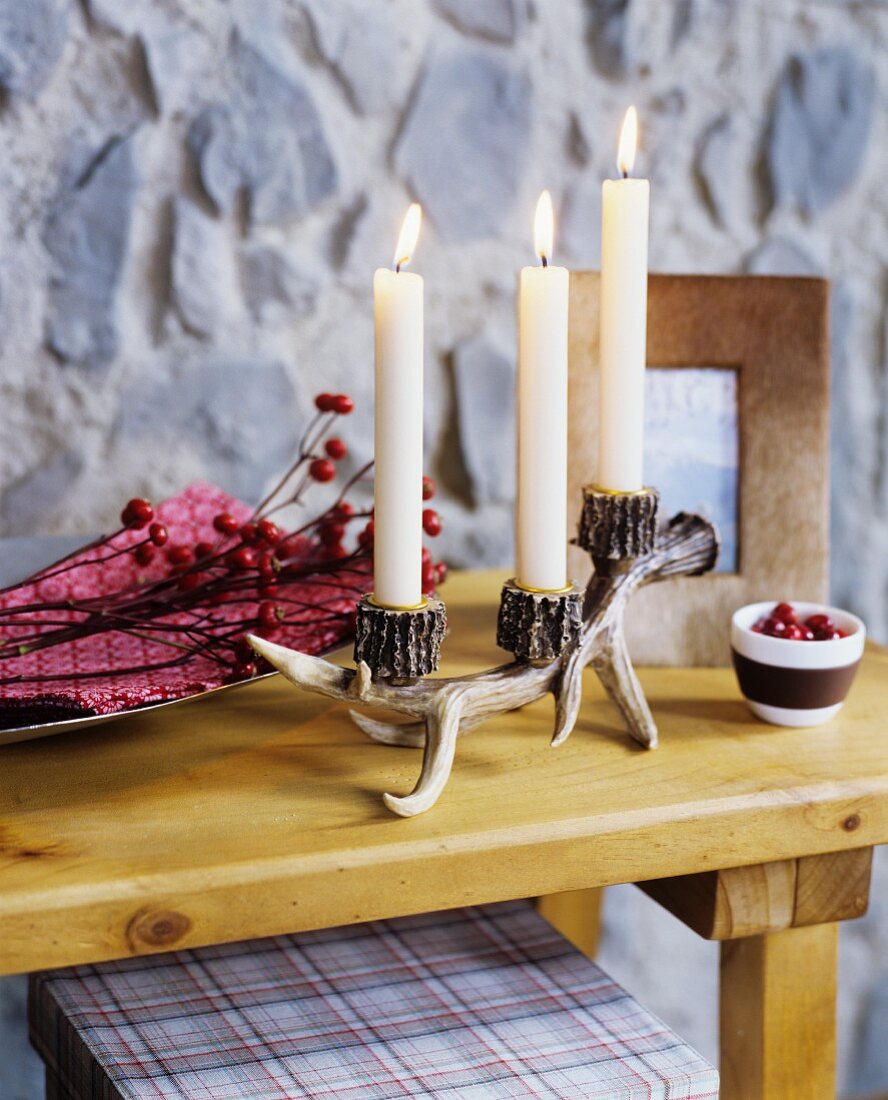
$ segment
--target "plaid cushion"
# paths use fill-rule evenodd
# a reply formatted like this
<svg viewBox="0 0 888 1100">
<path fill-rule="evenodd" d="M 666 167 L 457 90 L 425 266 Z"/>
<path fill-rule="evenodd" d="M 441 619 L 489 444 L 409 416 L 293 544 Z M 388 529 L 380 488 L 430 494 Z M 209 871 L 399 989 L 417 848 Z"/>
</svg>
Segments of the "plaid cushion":
<svg viewBox="0 0 888 1100">
<path fill-rule="evenodd" d="M 612 1100 L 709 1100 L 718 1096 L 718 1074 L 709 1064 L 550 927 L 527 902 L 520 901 L 76 968 L 32 977 L 31 1041 L 74 1100 L 234 1100 L 314 1097 L 341 1100 L 428 1097 L 468 1100 L 507 1097 L 598 1098 Z"/>
</svg>

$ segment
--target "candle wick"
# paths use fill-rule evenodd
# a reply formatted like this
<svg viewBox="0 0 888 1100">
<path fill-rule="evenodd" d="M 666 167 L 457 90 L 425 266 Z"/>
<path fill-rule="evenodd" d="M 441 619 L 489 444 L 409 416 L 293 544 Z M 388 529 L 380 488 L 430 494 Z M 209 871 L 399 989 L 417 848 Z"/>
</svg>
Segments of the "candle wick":
<svg viewBox="0 0 888 1100">
<path fill-rule="evenodd" d="M 546 255 L 542 253 L 541 257 L 542 267 L 544 268 L 548 267 L 548 259 Z"/>
<path fill-rule="evenodd" d="M 629 177 L 629 171 L 623 168 L 622 173 L 622 178 L 624 179 L 628 179 Z"/>
<path fill-rule="evenodd" d="M 401 267 L 401 263 L 402 262 L 398 261 L 395 266 L 395 271 L 397 275 L 400 271 Z"/>
</svg>

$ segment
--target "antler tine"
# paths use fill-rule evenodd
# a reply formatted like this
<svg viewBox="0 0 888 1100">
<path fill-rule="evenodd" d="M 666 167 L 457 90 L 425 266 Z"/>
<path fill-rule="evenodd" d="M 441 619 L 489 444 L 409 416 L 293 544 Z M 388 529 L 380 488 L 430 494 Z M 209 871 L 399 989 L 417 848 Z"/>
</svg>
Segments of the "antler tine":
<svg viewBox="0 0 888 1100">
<path fill-rule="evenodd" d="M 445 689 L 426 718 L 426 738 L 422 769 L 414 789 L 409 795 L 400 797 L 387 793 L 382 796 L 387 808 L 402 817 L 411 817 L 423 812 L 435 804 L 447 783 L 452 769 L 463 703 L 463 692 Z"/>
<path fill-rule="evenodd" d="M 594 667 L 612 700 L 617 704 L 632 736 L 651 749 L 656 746 L 657 730 L 628 656 L 622 631 L 622 614 L 631 592 L 639 586 L 677 575 L 694 575 L 711 569 L 718 555 L 719 538 L 712 524 L 702 516 L 680 513 L 659 533 L 653 552 L 632 562 L 626 570 L 593 575 L 588 585 L 580 636 L 557 658 L 544 664 L 519 660 L 464 677 L 420 679 L 393 683 L 381 678 L 374 681 L 367 665 L 360 662 L 356 670 L 343 669 L 324 660 L 248 635 L 251 646 L 295 685 L 352 703 L 393 710 L 415 720 L 402 725 L 383 722 L 352 712 L 353 721 L 372 739 L 386 744 L 425 748 L 421 773 L 412 792 L 404 797 L 385 793 L 384 804 L 397 815 L 407 817 L 426 811 L 436 802 L 450 777 L 458 734 L 498 714 L 518 708 L 553 692 L 557 708 L 552 745 L 559 745 L 568 737 L 576 722 L 581 701 L 583 668 Z"/>
</svg>

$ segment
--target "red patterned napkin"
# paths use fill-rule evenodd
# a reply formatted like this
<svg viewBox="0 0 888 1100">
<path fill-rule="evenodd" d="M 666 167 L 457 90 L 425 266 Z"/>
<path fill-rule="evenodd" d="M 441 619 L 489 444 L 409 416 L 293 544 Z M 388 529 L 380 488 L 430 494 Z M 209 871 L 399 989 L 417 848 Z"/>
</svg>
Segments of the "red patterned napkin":
<svg viewBox="0 0 888 1100">
<path fill-rule="evenodd" d="M 196 654 L 179 666 L 149 671 L 129 671 L 112 676 L 113 669 L 134 669 L 171 660 L 172 647 L 115 630 L 0 661 L 0 679 L 7 681 L 20 674 L 33 682 L 0 684 L 0 728 L 85 716 L 110 714 L 164 700 L 181 699 L 226 683 L 227 671 L 206 655 Z M 354 583 L 362 566 L 350 568 L 345 587 L 338 582 L 336 572 L 328 574 L 323 588 L 305 582 L 280 587 L 281 594 L 311 604 L 302 623 L 282 626 L 271 635 L 274 640 L 309 653 L 326 652 L 352 635 L 353 625 L 349 612 L 355 607 Z M 169 569 L 162 556 L 147 566 L 138 565 L 130 553 L 111 560 L 20 587 L 0 595 L 0 608 L 93 596 L 104 591 L 115 591 L 144 579 L 162 579 Z M 216 540 L 212 517 L 224 511 L 245 523 L 252 509 L 210 484 L 196 483 L 158 507 L 156 517 L 169 528 L 171 545 Z M 260 598 L 257 590 L 255 603 L 215 607 L 212 614 L 221 623 L 235 621 L 254 614 Z M 68 611 L 38 612 L 32 617 L 74 622 L 82 615 Z M 126 546 L 144 539 L 144 532 L 126 530 L 113 541 L 112 547 Z M 4 630 L 7 643 L 23 633 L 34 633 L 34 625 Z M 108 545 L 85 552 L 79 560 L 90 561 L 108 554 Z M 313 545 L 306 539 L 306 556 L 314 553 Z M 170 622 L 185 622 L 186 616 L 171 616 Z M 342 618 L 330 619 L 331 611 L 342 612 Z"/>
</svg>

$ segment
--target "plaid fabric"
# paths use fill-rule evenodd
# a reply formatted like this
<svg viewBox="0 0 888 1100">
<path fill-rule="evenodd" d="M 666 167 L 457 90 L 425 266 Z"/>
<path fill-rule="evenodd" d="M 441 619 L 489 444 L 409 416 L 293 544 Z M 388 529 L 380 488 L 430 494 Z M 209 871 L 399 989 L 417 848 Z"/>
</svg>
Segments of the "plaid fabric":
<svg viewBox="0 0 888 1100">
<path fill-rule="evenodd" d="M 718 1075 L 712 1067 L 557 933 L 527 902 L 514 902 L 71 969 L 32 977 L 31 1041 L 74 1100 L 236 1100 L 308 1097 L 342 1100 L 425 1097 L 471 1100 L 507 1097 L 595 1098 L 611 1100 L 711 1100 L 718 1096 Z"/>
</svg>

